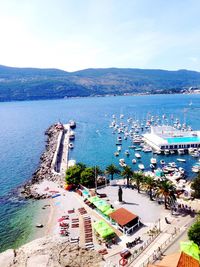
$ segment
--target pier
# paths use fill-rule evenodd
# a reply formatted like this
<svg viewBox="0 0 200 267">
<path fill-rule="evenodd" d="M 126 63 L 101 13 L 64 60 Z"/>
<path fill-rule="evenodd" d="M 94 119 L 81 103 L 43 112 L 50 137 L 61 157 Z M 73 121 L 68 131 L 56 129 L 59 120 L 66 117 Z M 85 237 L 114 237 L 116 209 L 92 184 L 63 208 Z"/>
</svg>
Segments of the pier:
<svg viewBox="0 0 200 267">
<path fill-rule="evenodd" d="M 59 135 L 58 138 L 56 151 L 55 151 L 51 166 L 52 172 L 56 174 L 64 177 L 65 175 L 66 170 L 68 167 L 69 144 L 70 124 L 64 124 L 63 127 L 63 129 L 61 130 Z"/>
</svg>

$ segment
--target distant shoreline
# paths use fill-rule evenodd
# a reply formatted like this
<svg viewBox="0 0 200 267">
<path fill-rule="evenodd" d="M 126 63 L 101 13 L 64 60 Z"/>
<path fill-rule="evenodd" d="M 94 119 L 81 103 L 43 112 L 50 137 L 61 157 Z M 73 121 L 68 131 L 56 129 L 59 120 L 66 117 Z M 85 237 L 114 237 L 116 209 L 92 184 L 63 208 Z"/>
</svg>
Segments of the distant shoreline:
<svg viewBox="0 0 200 267">
<path fill-rule="evenodd" d="M 138 93 L 116 94 L 100 95 L 82 96 L 72 96 L 61 98 L 49 98 L 43 99 L 45 98 L 37 99 L 31 99 L 13 100 L 6 100 L 4 101 L 0 100 L 0 103 L 7 103 L 20 102 L 24 102 L 49 101 L 67 100 L 72 99 L 77 99 L 94 98 L 99 98 L 116 97 L 121 97 L 138 96 L 149 96 L 166 95 L 200 95 L 200 91 L 199 93 L 176 93 L 178 92 L 173 93 L 169 93 L 163 92 L 165 93 L 153 93 L 155 94 L 147 93 Z"/>
</svg>

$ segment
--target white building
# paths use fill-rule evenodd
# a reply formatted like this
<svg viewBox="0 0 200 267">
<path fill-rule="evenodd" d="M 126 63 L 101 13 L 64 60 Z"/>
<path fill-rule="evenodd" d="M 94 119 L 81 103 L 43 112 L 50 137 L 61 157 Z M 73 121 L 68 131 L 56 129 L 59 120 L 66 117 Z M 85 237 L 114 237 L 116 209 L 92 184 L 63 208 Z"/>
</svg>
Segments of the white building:
<svg viewBox="0 0 200 267">
<path fill-rule="evenodd" d="M 164 151 L 165 149 L 172 150 L 184 149 L 186 150 L 189 148 L 200 148 L 200 131 L 184 131 L 178 130 L 171 126 L 151 126 L 151 132 L 149 133 L 144 134 L 143 137 L 144 141 L 155 150 Z"/>
</svg>

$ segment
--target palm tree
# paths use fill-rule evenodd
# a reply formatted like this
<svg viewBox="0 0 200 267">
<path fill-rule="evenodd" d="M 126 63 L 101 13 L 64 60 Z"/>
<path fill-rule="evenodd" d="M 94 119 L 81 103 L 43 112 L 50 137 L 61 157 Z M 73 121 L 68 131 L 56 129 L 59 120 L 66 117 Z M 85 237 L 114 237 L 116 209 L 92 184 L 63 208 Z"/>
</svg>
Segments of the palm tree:
<svg viewBox="0 0 200 267">
<path fill-rule="evenodd" d="M 115 174 L 119 174 L 120 172 L 120 170 L 113 164 L 111 164 L 107 166 L 105 172 L 107 174 L 111 176 L 111 180 L 113 180 Z"/>
<path fill-rule="evenodd" d="M 140 184 L 143 183 L 144 179 L 144 177 L 142 173 L 138 172 L 134 172 L 133 175 L 132 179 L 136 182 L 136 186 L 137 186 L 138 193 L 140 193 Z"/>
<path fill-rule="evenodd" d="M 175 199 L 175 189 L 172 183 L 166 180 L 162 180 L 164 181 L 160 181 L 158 185 L 159 187 L 159 193 L 163 195 L 164 197 L 164 201 L 165 209 L 167 209 L 168 200 L 171 198 Z"/>
<path fill-rule="evenodd" d="M 127 179 L 127 187 L 129 187 L 129 183 L 130 179 L 133 175 L 133 172 L 130 166 L 125 166 L 122 172 L 121 173 L 122 176 Z"/>
<path fill-rule="evenodd" d="M 147 186 L 149 190 L 150 201 L 151 200 L 153 200 L 152 195 L 152 189 L 155 188 L 156 184 L 154 178 L 150 176 L 146 176 L 145 178 L 144 176 L 144 182 Z"/>
</svg>

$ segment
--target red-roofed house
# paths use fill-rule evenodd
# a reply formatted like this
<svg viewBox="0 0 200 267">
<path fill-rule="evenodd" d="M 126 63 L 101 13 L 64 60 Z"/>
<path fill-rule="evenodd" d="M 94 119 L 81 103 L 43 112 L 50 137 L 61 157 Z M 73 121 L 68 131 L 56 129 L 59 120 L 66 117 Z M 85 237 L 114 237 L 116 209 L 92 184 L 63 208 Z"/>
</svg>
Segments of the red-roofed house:
<svg viewBox="0 0 200 267">
<path fill-rule="evenodd" d="M 120 208 L 111 213 L 109 215 L 110 218 L 117 223 L 118 229 L 122 231 L 125 234 L 130 234 L 133 230 L 134 228 L 139 226 L 140 222 L 139 217 L 136 215 L 132 213 L 124 208 Z"/>
</svg>

